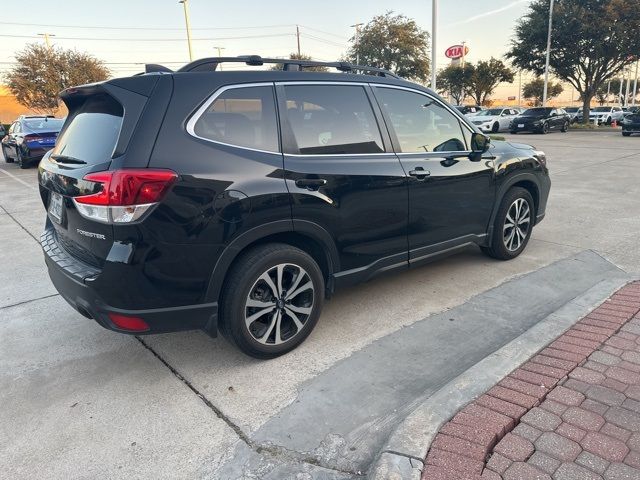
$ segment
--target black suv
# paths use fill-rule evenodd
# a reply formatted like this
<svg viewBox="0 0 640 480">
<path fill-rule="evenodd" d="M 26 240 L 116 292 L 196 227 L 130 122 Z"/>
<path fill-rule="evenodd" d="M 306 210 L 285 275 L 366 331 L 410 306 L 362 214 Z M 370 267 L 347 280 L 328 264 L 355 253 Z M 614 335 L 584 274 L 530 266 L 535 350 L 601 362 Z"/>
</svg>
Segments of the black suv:
<svg viewBox="0 0 640 480">
<path fill-rule="evenodd" d="M 232 61 L 255 65 L 284 61 L 251 57 L 201 59 L 173 72 L 161 66 L 149 66 L 145 74 L 67 89 L 60 94 L 70 112 L 55 147 L 39 164 L 40 193 L 48 214 L 41 240 L 51 279 L 62 296 L 80 313 L 115 331 L 140 334 L 202 328 L 214 337 L 219 330 L 250 356 L 270 358 L 292 350 L 308 336 L 318 320 L 324 302 L 335 289 L 369 279 L 383 272 L 412 267 L 475 244 L 495 259 L 513 259 L 526 247 L 534 225 L 544 217 L 550 185 L 545 155 L 529 146 L 490 140 L 432 91 L 379 69 L 339 63 L 287 61 L 279 71 L 215 71 L 219 62 Z M 335 73 L 303 71 L 316 65 L 340 70 Z"/>
</svg>

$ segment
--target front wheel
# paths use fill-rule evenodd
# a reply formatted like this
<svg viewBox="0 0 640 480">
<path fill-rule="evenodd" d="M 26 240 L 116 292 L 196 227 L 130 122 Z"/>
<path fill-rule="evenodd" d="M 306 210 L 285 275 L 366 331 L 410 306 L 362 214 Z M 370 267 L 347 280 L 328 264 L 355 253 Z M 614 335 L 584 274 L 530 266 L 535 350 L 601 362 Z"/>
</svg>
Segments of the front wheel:
<svg viewBox="0 0 640 480">
<path fill-rule="evenodd" d="M 547 134 L 549 131 L 549 124 L 545 122 L 542 126 L 541 130 L 540 131 L 541 134 Z"/>
<path fill-rule="evenodd" d="M 255 358 L 265 359 L 277 357 L 292 350 L 302 343 L 315 327 L 322 309 L 324 296 L 324 279 L 318 264 L 304 251 L 286 244 L 273 243 L 256 247 L 243 254 L 233 267 L 225 283 L 225 289 L 223 293 L 220 331 L 244 353 Z"/>
<path fill-rule="evenodd" d="M 535 207 L 532 196 L 526 189 L 519 187 L 513 187 L 506 194 L 502 200 L 495 219 L 491 245 L 487 247 L 481 247 L 484 253 L 494 258 L 502 260 L 510 260 L 520 255 L 527 245 L 531 235 L 535 217 Z"/>
<path fill-rule="evenodd" d="M 494 133 L 494 134 L 499 132 L 500 126 L 498 122 L 495 122 L 492 127 L 491 132 Z"/>
</svg>

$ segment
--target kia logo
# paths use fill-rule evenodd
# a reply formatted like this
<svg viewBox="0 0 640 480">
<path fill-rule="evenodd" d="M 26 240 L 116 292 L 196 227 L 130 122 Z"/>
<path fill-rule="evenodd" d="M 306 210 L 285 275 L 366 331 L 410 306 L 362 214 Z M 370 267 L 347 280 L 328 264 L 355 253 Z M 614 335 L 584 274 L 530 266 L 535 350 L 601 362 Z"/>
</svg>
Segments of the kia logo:
<svg viewBox="0 0 640 480">
<path fill-rule="evenodd" d="M 455 45 L 448 48 L 445 52 L 445 57 L 452 59 L 459 59 L 468 54 L 469 50 L 468 46 L 459 45 Z M 464 48 L 464 54 L 462 53 Z"/>
</svg>

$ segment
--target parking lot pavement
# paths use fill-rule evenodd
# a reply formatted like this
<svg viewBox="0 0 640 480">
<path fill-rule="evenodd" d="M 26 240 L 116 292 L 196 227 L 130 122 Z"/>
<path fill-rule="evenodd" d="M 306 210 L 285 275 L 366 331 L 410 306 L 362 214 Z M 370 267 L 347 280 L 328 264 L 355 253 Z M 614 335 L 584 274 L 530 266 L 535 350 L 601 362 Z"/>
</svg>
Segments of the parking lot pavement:
<svg viewBox="0 0 640 480">
<path fill-rule="evenodd" d="M 45 216 L 37 191 L 35 169 L 19 170 L 12 164 L 0 163 L 0 400 L 4 406 L 1 419 L 0 468 L 15 478 L 31 478 L 46 470 L 50 478 L 82 478 L 98 470 L 106 477 L 221 477 L 219 466 L 236 476 L 255 475 L 255 467 L 276 475 L 284 462 L 317 478 L 345 478 L 365 469 L 384 432 L 389 432 L 400 418 L 383 409 L 399 407 L 403 413 L 426 392 L 408 389 L 399 397 L 375 403 L 376 389 L 358 397 L 351 388 L 334 389 L 329 398 L 343 409 L 334 419 L 330 410 L 322 410 L 324 417 L 306 416 L 295 405 L 314 407 L 310 399 L 324 397 L 328 385 L 349 385 L 352 379 L 376 385 L 376 362 L 384 363 L 387 386 L 394 384 L 393 365 L 404 385 L 423 372 L 423 386 L 431 389 L 534 322 L 540 312 L 527 316 L 512 329 L 488 319 L 491 342 L 479 343 L 469 358 L 459 340 L 461 331 L 478 329 L 471 315 L 468 321 L 437 323 L 435 314 L 454 307 L 510 279 L 566 258 L 545 288 L 563 285 L 573 265 L 584 264 L 582 289 L 613 269 L 596 254 L 577 254 L 589 248 L 628 271 L 640 271 L 638 199 L 640 195 L 640 139 L 607 134 L 592 135 L 581 133 L 507 136 L 513 141 L 530 143 L 547 152 L 553 183 L 546 220 L 534 230 L 532 241 L 522 257 L 507 263 L 491 261 L 475 250 L 402 274 L 389 276 L 340 292 L 329 302 L 315 331 L 299 349 L 281 358 L 262 362 L 244 357 L 220 338 L 212 339 L 200 332 L 147 336 L 141 341 L 104 330 L 77 314 L 60 299 L 49 282 L 37 241 Z M 414 355 L 393 355 L 412 346 L 409 327 L 426 318 L 417 331 L 425 338 L 424 347 L 447 351 L 447 368 L 426 362 L 416 371 Z M 351 415 L 361 423 L 350 429 L 337 423 Z M 438 327 L 437 345 L 429 338 L 430 324 Z M 256 458 L 255 449 L 267 445 L 266 458 Z M 349 459 L 334 454 L 348 444 Z M 278 423 L 298 431 L 276 432 Z M 241 463 L 227 462 L 235 454 Z M 77 411 L 84 401 L 92 405 Z M 323 460 L 307 455 L 315 451 Z M 294 415 L 308 421 L 296 423 Z M 369 369 L 353 370 L 368 363 Z M 557 293 L 571 294 L 571 288 Z"/>
</svg>

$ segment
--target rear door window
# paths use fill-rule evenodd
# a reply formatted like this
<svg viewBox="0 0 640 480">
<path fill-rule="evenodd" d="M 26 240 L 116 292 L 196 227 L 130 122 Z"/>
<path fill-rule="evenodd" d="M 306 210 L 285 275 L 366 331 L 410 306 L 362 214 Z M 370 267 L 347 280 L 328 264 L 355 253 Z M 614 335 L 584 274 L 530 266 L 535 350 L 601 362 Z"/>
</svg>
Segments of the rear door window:
<svg viewBox="0 0 640 480">
<path fill-rule="evenodd" d="M 285 85 L 286 116 L 291 127 L 297 147 L 292 153 L 314 155 L 384 153 L 384 146 L 375 115 L 363 86 L 355 85 Z"/>
<path fill-rule="evenodd" d="M 87 164 L 94 165 L 110 160 L 117 143 L 122 123 L 124 113 L 121 104 L 105 93 L 89 96 L 79 108 L 74 111 L 69 123 L 57 141 L 56 146 L 52 152 L 52 157 L 55 161 L 56 156 L 79 160 Z"/>
<path fill-rule="evenodd" d="M 191 133 L 200 138 L 235 146 L 271 152 L 279 152 L 278 131 L 273 86 L 254 86 L 252 87 L 240 87 L 228 89 L 219 94 L 196 120 Z"/>
</svg>

